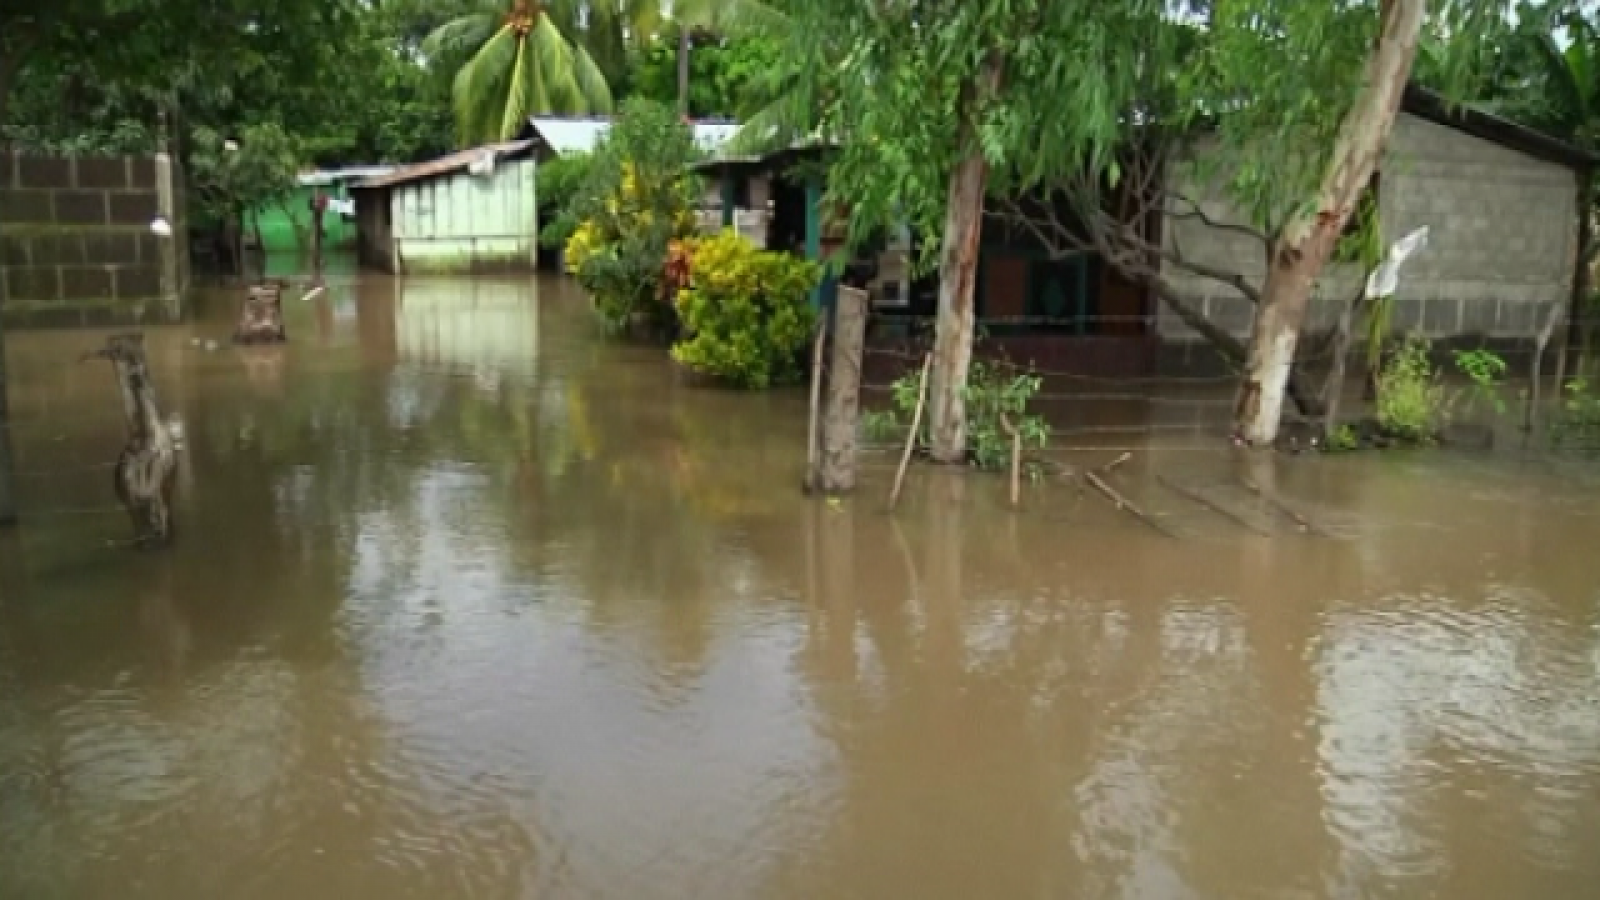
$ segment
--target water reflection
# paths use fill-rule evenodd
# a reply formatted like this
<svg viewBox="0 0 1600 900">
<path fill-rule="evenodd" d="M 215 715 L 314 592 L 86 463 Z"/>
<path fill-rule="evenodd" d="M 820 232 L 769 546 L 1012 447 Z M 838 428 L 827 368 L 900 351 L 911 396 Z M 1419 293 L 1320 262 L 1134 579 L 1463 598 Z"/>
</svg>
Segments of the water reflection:
<svg viewBox="0 0 1600 900">
<path fill-rule="evenodd" d="M 1593 500 L 1533 472 L 1298 460 L 1253 476 L 1349 522 L 1351 539 L 1261 538 L 1194 517 L 1174 542 L 1059 484 L 1034 489 L 1023 514 L 1006 511 L 1003 486 L 955 472 L 918 471 L 897 517 L 880 513 L 886 469 L 869 469 L 861 498 L 833 506 L 798 494 L 804 397 L 789 392 L 757 397 L 686 387 L 654 349 L 602 344 L 583 302 L 564 285 L 343 280 L 288 314 L 292 342 L 267 364 L 202 342 L 230 327 L 227 297 L 189 328 L 151 335 L 158 390 L 187 432 L 179 543 L 169 555 L 142 558 L 102 546 L 125 527 L 85 469 L 121 443 L 110 382 L 59 363 L 85 335 L 25 334 L 12 340 L 25 508 L 38 512 L 0 553 L 0 896 L 1147 897 L 1578 896 L 1599 878 L 1600 595 L 1579 550 L 1600 537 Z M 1232 463 L 1185 449 L 1130 464 L 1216 474 Z"/>
<path fill-rule="evenodd" d="M 530 375 L 538 353 L 538 297 L 535 282 L 529 280 L 505 281 L 414 280 L 394 281 L 395 329 L 400 358 L 408 363 L 468 367 L 487 380 Z"/>
</svg>

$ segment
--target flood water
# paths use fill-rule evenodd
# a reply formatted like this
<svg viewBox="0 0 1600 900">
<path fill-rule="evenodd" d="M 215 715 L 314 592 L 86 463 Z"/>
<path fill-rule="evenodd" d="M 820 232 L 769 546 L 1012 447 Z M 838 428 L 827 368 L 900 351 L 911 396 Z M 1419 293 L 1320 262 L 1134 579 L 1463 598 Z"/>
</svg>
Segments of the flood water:
<svg viewBox="0 0 1600 900">
<path fill-rule="evenodd" d="M 341 274 L 322 300 L 289 304 L 290 345 L 241 351 L 228 344 L 232 305 L 214 301 L 192 325 L 148 332 L 159 398 L 184 432 L 175 547 L 158 554 L 132 552 L 106 469 L 123 441 L 119 402 L 106 364 L 75 362 L 96 334 L 14 333 L 8 347 L 24 527 L 0 541 L 0 898 L 1459 898 L 1600 897 L 1600 488 L 1573 473 L 1519 460 L 1434 453 L 1240 462 L 1215 438 L 1163 439 L 1107 476 L 1170 526 L 1174 538 L 1053 477 L 1026 489 L 1021 512 L 1007 509 L 1005 479 L 915 468 L 898 514 L 883 514 L 893 457 L 869 455 L 859 497 L 834 505 L 801 497 L 804 392 L 745 395 L 696 388 L 676 376 L 660 350 L 604 343 L 577 293 L 558 281 L 397 281 Z M 1327 532 L 1262 534 L 1162 488 L 1156 477 L 1218 485 L 1243 465 Z M 1061 451 L 1069 462 L 1103 465 L 1114 450 Z"/>
</svg>

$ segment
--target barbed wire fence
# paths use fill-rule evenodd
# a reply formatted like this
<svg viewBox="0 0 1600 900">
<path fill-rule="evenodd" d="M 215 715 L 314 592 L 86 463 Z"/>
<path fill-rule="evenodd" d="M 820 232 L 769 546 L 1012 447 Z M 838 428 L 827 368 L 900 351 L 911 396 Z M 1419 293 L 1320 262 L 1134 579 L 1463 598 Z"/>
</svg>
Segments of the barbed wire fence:
<svg viewBox="0 0 1600 900">
<path fill-rule="evenodd" d="M 1245 365 L 1199 337 L 1182 340 L 1156 333 L 1153 317 L 1108 315 L 1075 317 L 1015 316 L 985 318 L 976 322 L 973 357 L 1012 373 L 1038 376 L 1042 383 L 1029 405 L 1048 420 L 1054 450 L 1105 450 L 1144 446 L 1154 438 L 1189 437 L 1209 448 L 1231 437 L 1236 393 Z M 1600 314 L 1545 319 L 1539 333 L 1513 336 L 1457 335 L 1428 342 L 1441 397 L 1474 387 L 1454 354 L 1484 349 L 1503 366 L 1486 387 L 1506 410 L 1501 428 L 1542 438 L 1571 417 L 1570 408 L 1579 406 L 1600 365 L 1583 335 L 1593 335 L 1600 345 Z M 1367 346 L 1358 340 L 1347 346 L 1342 383 L 1335 388 L 1328 380 L 1338 353 L 1328 332 L 1305 333 L 1295 360 L 1295 384 L 1282 408 L 1280 431 L 1290 442 L 1311 443 L 1327 428 L 1326 407 L 1334 389 L 1341 395 L 1339 423 L 1370 420 L 1377 414 Z M 875 312 L 870 319 L 860 386 L 863 408 L 882 409 L 893 404 L 899 378 L 914 378 L 933 348 L 933 319 Z M 1387 338 L 1379 369 L 1407 337 L 1398 331 Z M 1599 430 L 1589 445 L 1574 448 L 1600 450 Z M 1106 439 L 1125 438 L 1124 446 L 1107 447 Z M 1183 442 L 1166 441 L 1163 447 L 1174 448 Z"/>
</svg>

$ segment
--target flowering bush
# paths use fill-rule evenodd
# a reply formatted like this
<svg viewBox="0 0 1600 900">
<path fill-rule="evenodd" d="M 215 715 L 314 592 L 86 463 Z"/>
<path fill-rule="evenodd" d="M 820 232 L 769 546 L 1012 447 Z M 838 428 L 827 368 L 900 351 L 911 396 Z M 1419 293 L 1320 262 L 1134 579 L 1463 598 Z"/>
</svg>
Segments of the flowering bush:
<svg viewBox="0 0 1600 900">
<path fill-rule="evenodd" d="M 807 297 L 821 274 L 814 263 L 785 254 L 764 251 L 729 229 L 717 235 L 686 242 L 689 253 L 689 286 L 678 292 L 675 303 L 683 337 L 672 348 L 672 357 L 692 369 L 738 387 L 758 388 L 799 379 L 802 373 L 801 359 L 812 330 L 813 316 Z"/>
<path fill-rule="evenodd" d="M 672 334 L 676 325 L 670 296 L 661 288 L 671 242 L 693 236 L 695 228 L 694 203 L 700 186 L 687 167 L 698 155 L 691 129 L 663 107 L 638 99 L 624 106 L 620 119 L 595 150 L 586 180 L 570 207 L 580 223 L 565 246 L 567 268 L 593 297 L 596 308 L 609 327 L 617 330 L 640 324 L 659 334 Z"/>
</svg>

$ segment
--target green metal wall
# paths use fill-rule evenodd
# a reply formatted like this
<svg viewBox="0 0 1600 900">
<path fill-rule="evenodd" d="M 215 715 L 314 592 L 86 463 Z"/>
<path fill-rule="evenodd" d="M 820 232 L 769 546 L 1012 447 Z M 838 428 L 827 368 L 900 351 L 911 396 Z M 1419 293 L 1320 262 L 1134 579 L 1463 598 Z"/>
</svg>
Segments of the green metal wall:
<svg viewBox="0 0 1600 900">
<path fill-rule="evenodd" d="M 487 268 L 533 268 L 536 264 L 538 226 L 535 199 L 534 160 L 500 162 L 490 176 L 475 176 L 464 170 L 422 181 L 394 186 L 391 197 L 393 232 L 402 272 L 453 271 Z"/>
<path fill-rule="evenodd" d="M 286 202 L 291 214 L 276 204 L 257 210 L 253 215 L 259 217 L 262 240 L 267 253 L 309 251 L 309 245 L 301 249 L 296 237 L 295 222 L 299 225 L 309 242 L 311 223 L 310 200 L 317 188 L 300 185 Z M 356 236 L 355 221 L 347 221 L 330 210 L 323 217 L 326 249 L 353 248 Z M 323 192 L 334 197 L 347 197 L 346 189 L 342 182 L 322 187 Z M 243 226 L 245 235 L 253 235 L 253 224 L 248 216 Z"/>
</svg>

